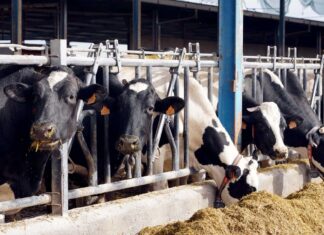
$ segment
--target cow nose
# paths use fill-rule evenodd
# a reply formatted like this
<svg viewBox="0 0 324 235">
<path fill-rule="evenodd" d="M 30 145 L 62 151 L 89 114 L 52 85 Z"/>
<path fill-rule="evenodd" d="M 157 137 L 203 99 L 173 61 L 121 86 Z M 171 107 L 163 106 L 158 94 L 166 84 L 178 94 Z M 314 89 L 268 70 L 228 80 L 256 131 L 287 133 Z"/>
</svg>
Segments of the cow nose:
<svg viewBox="0 0 324 235">
<path fill-rule="evenodd" d="M 119 139 L 116 144 L 116 149 L 123 154 L 132 154 L 140 150 L 140 141 L 138 137 L 137 136 L 129 135 L 122 135 Z"/>
<path fill-rule="evenodd" d="M 275 160 L 284 160 L 288 158 L 288 148 L 287 151 L 285 151 L 275 150 L 275 154 L 276 154 Z"/>
<path fill-rule="evenodd" d="M 31 129 L 31 138 L 34 139 L 40 139 L 38 140 L 47 139 L 52 139 L 56 132 L 56 125 L 52 123 L 36 123 L 38 124 L 34 124 Z"/>
</svg>

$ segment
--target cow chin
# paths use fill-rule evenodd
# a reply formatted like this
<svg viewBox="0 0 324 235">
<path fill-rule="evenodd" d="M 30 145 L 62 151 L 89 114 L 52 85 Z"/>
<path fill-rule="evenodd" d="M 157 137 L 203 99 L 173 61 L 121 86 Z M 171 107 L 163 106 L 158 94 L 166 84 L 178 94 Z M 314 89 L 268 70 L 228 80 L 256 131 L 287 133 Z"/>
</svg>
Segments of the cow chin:
<svg viewBox="0 0 324 235">
<path fill-rule="evenodd" d="M 61 140 L 33 140 L 33 141 L 30 147 L 31 149 L 32 150 L 36 152 L 41 151 L 52 151 L 58 149 L 58 148 L 61 144 Z"/>
</svg>

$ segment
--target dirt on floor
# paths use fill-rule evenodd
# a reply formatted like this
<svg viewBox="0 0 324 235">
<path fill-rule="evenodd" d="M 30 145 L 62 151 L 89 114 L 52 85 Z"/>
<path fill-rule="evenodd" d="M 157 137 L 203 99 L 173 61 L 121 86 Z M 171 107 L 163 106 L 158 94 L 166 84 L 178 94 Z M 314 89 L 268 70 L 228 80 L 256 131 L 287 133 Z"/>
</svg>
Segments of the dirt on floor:
<svg viewBox="0 0 324 235">
<path fill-rule="evenodd" d="M 311 182 L 302 190 L 291 195 L 284 199 L 278 196 L 263 191 L 250 194 L 237 203 L 225 208 L 219 209 L 209 208 L 200 210 L 193 215 L 190 219 L 184 222 L 178 222 L 163 226 L 158 226 L 144 229 L 138 234 L 143 235 L 191 235 L 195 234 L 200 235 L 215 235 L 219 234 L 224 235 L 231 235 L 236 234 L 240 235 L 269 234 L 291 234 L 296 235 L 300 234 L 305 235 L 324 234 L 324 183 L 316 184 Z"/>
</svg>

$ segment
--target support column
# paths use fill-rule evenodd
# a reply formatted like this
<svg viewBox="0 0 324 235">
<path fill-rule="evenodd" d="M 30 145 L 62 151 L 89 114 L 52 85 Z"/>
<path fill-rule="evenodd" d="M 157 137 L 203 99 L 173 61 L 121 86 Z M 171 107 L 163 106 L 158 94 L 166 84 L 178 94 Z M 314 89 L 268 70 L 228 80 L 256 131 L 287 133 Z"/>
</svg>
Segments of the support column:
<svg viewBox="0 0 324 235">
<path fill-rule="evenodd" d="M 243 69 L 243 13 L 241 0 L 219 0 L 219 73 L 220 77 L 219 84 L 219 102 L 218 113 L 220 120 L 232 138 L 235 144 L 240 144 L 239 137 L 241 128 L 242 116 L 242 91 Z"/>
<path fill-rule="evenodd" d="M 280 15 L 279 24 L 278 41 L 278 48 L 279 56 L 285 56 L 285 0 L 280 0 Z"/>
<path fill-rule="evenodd" d="M 132 49 L 137 49 L 141 47 L 141 0 L 133 0 L 133 11 L 132 30 Z"/>
<path fill-rule="evenodd" d="M 57 34 L 59 39 L 67 39 L 67 0 L 59 0 L 59 4 L 58 11 L 59 9 L 58 16 L 58 25 Z"/>
<path fill-rule="evenodd" d="M 22 44 L 22 0 L 11 0 L 11 43 L 20 44 Z"/>
</svg>

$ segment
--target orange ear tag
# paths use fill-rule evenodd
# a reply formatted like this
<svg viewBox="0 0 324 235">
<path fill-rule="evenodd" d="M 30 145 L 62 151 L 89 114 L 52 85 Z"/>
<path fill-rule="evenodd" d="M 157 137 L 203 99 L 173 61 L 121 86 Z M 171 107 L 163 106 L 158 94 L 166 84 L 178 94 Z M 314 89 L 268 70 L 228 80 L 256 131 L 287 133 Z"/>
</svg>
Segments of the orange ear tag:
<svg viewBox="0 0 324 235">
<path fill-rule="evenodd" d="M 292 129 L 297 127 L 297 123 L 294 121 L 290 121 L 288 127 L 289 125 L 289 129 Z"/>
<path fill-rule="evenodd" d="M 241 127 L 242 129 L 246 129 L 247 128 L 247 124 L 244 122 L 242 122 L 242 126 Z"/>
<path fill-rule="evenodd" d="M 88 100 L 87 103 L 88 105 L 93 104 L 96 102 L 96 97 L 94 93 Z"/>
<path fill-rule="evenodd" d="M 169 115 L 173 115 L 175 112 L 174 108 L 172 106 L 168 106 L 170 107 L 166 110 L 166 114 Z"/>
<path fill-rule="evenodd" d="M 107 115 L 111 114 L 110 113 L 110 109 L 106 106 L 103 106 L 100 112 L 102 116 Z"/>
</svg>

